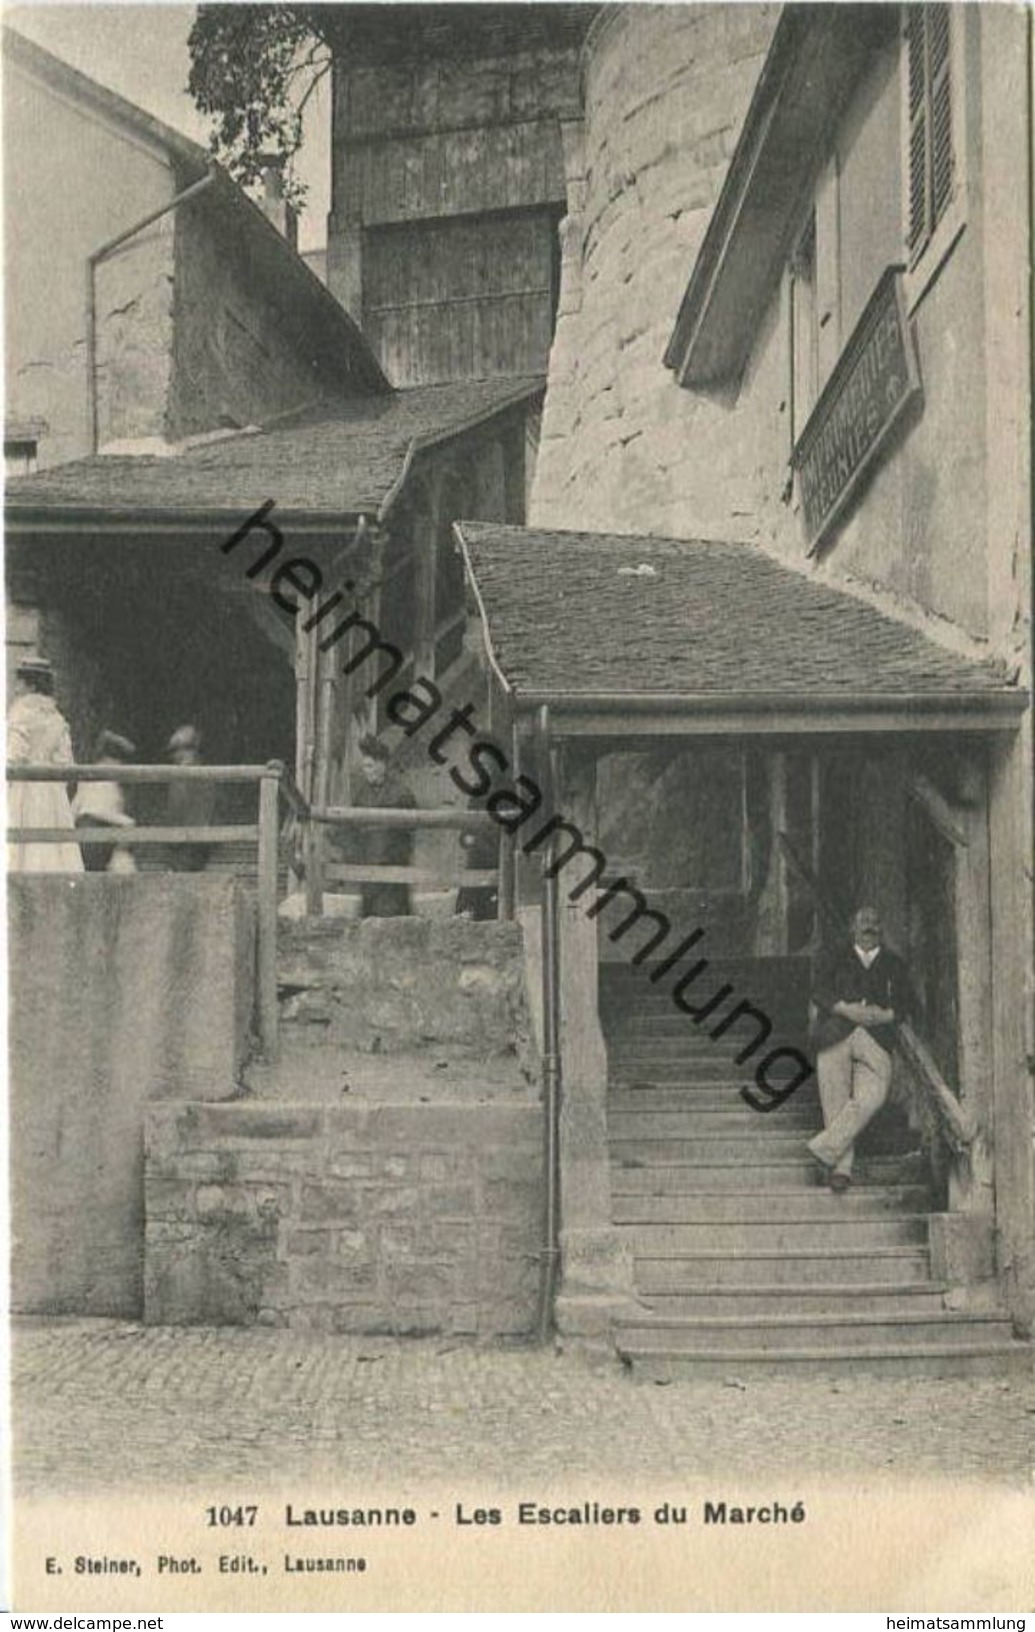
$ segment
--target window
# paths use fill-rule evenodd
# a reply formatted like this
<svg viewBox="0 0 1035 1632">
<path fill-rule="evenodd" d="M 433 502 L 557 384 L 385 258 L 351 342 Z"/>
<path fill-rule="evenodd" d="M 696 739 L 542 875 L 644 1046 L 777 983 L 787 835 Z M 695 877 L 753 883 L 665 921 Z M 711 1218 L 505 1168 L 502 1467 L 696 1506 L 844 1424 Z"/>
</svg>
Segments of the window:
<svg viewBox="0 0 1035 1632">
<path fill-rule="evenodd" d="M 791 436 L 793 444 L 800 435 L 839 356 L 841 340 L 840 309 L 841 274 L 839 177 L 837 156 L 830 157 L 817 178 L 810 208 L 789 260 L 791 345 Z"/>
<path fill-rule="evenodd" d="M 818 328 L 816 294 L 816 232 L 815 211 L 811 210 L 804 230 L 796 245 L 790 264 L 791 283 L 792 387 L 791 440 L 793 445 L 805 424 L 816 399 L 818 384 Z"/>
<path fill-rule="evenodd" d="M 956 56 L 956 36 L 961 30 L 965 19 L 953 16 L 953 5 L 924 3 L 904 7 L 904 103 L 906 245 L 910 270 L 930 255 L 932 273 L 954 240 L 963 222 L 958 207 L 961 193 L 961 123 L 963 82 Z"/>
<path fill-rule="evenodd" d="M 5 477 L 10 478 L 35 472 L 37 465 L 38 442 L 36 437 L 26 438 L 4 439 Z"/>
</svg>

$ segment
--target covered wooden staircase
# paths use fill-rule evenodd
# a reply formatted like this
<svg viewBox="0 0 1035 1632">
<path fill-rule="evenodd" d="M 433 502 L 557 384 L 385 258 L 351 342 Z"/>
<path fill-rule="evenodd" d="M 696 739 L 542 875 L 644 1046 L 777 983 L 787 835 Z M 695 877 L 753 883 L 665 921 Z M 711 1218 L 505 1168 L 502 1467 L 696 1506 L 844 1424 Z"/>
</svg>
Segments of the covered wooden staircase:
<svg viewBox="0 0 1035 1632">
<path fill-rule="evenodd" d="M 950 1288 L 933 1277 L 927 1227 L 933 1198 L 925 1156 L 902 1122 L 883 1117 L 883 1139 L 861 1146 L 852 1190 L 835 1195 L 826 1187 L 804 1144 L 821 1123 L 815 1078 L 766 1115 L 754 1110 L 740 1097 L 740 1085 L 752 1081 L 752 1066 L 737 1066 L 735 1035 L 713 1040 L 676 1008 L 668 991 L 651 985 L 645 969 L 605 963 L 600 970 L 600 1008 L 609 1055 L 608 1119 L 614 1223 L 631 1248 L 640 1312 L 618 1323 L 615 1338 L 619 1352 L 635 1371 L 662 1381 L 680 1375 L 725 1377 L 789 1365 L 820 1371 L 868 1369 L 922 1375 L 984 1374 L 1030 1367 L 1030 1348 L 1015 1339 L 1010 1321 L 1002 1312 L 962 1312 L 949 1307 Z M 763 960 L 738 960 L 708 970 L 709 991 L 723 980 L 762 1006 L 782 999 Z"/>
</svg>

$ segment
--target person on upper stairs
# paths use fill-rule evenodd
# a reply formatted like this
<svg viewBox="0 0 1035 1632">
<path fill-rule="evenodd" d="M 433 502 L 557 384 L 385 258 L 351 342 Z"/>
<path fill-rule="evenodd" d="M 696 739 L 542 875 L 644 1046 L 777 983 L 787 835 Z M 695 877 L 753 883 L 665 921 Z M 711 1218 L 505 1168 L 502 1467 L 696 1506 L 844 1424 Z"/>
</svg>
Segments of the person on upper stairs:
<svg viewBox="0 0 1035 1632">
<path fill-rule="evenodd" d="M 216 811 L 217 787 L 211 780 L 176 780 L 169 784 L 166 797 L 166 822 L 171 828 L 202 828 L 213 824 Z M 167 745 L 167 753 L 173 764 L 184 769 L 203 765 L 201 735 L 196 725 L 187 722 L 174 731 Z M 182 843 L 169 845 L 166 860 L 167 868 L 177 872 L 199 872 L 204 870 L 210 858 L 211 847 L 203 843 Z"/>
<path fill-rule="evenodd" d="M 358 743 L 361 777 L 353 795 L 353 806 L 362 808 L 417 809 L 417 800 L 403 775 L 391 765 L 389 749 L 378 738 L 367 732 Z M 400 827 L 372 827 L 335 835 L 333 842 L 335 859 L 374 867 L 407 867 L 411 865 L 414 841 L 413 831 Z M 361 917 L 407 916 L 412 912 L 410 888 L 406 882 L 380 881 L 375 874 L 361 884 Z"/>
<path fill-rule="evenodd" d="M 912 987 L 904 962 L 884 944 L 880 914 L 871 906 L 859 906 L 851 921 L 851 944 L 839 949 L 821 966 L 812 996 L 819 1014 L 814 1040 L 817 1050 L 817 1078 L 825 1128 L 808 1143 L 808 1149 L 827 1177 L 832 1191 L 843 1192 L 850 1186 L 856 1139 L 883 1106 L 890 1087 L 897 1023 L 909 1017 L 914 1007 Z"/>
</svg>

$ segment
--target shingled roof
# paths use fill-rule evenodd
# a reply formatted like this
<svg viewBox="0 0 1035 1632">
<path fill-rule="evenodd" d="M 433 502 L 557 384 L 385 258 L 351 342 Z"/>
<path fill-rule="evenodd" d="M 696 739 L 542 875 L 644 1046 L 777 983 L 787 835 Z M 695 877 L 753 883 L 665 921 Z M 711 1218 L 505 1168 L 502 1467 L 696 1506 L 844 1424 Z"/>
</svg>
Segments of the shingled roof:
<svg viewBox="0 0 1035 1632">
<path fill-rule="evenodd" d="M 483 616 L 489 648 L 499 676 L 518 704 L 600 702 L 602 707 L 683 699 L 688 711 L 740 707 L 747 709 L 906 704 L 921 712 L 940 701 L 982 708 L 1025 701 L 993 663 L 967 661 L 853 596 L 784 567 L 756 547 L 739 543 L 548 531 L 463 521 L 456 528 Z"/>
<path fill-rule="evenodd" d="M 7 486 L 7 525 L 78 523 L 136 517 L 187 523 L 191 518 L 240 517 L 272 497 L 280 515 L 312 518 L 385 513 L 397 494 L 415 452 L 447 440 L 534 396 L 544 385 L 541 379 L 500 378 L 423 386 L 357 399 L 320 414 L 203 443 L 173 456 L 95 456 L 10 481 Z"/>
</svg>

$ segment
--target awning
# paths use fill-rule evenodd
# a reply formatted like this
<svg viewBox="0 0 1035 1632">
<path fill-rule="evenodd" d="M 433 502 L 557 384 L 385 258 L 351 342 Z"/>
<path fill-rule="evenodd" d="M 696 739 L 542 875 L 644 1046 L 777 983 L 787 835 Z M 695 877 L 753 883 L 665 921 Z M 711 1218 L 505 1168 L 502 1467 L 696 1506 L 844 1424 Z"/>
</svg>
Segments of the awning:
<svg viewBox="0 0 1035 1632">
<path fill-rule="evenodd" d="M 549 705 L 557 734 L 740 733 L 987 729 L 1012 726 L 1029 699 L 994 661 L 969 660 L 841 589 L 789 569 L 755 546 L 734 542 L 673 540 L 621 535 L 546 531 L 463 521 L 455 527 L 483 622 L 488 657 L 500 685 L 518 713 Z"/>
</svg>

